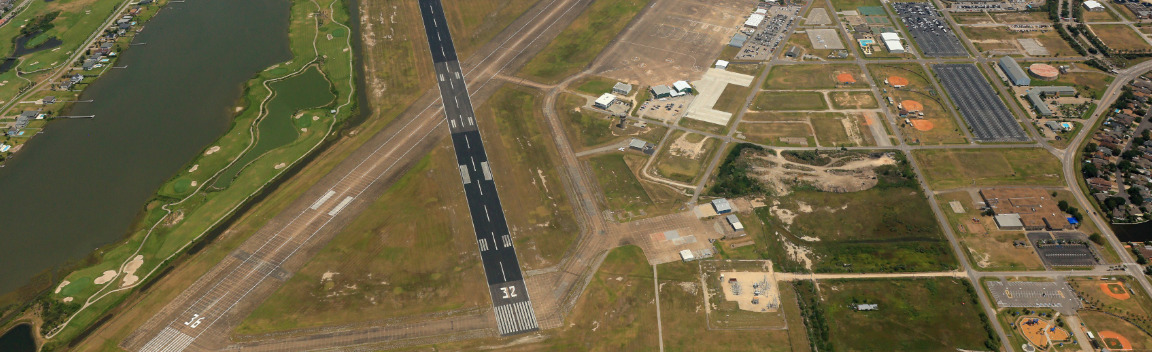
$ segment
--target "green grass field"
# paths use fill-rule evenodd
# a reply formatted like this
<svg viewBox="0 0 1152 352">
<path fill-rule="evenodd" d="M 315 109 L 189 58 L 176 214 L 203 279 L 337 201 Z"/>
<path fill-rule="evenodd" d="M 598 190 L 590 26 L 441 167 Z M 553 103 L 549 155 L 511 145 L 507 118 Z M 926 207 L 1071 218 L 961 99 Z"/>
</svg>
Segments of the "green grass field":
<svg viewBox="0 0 1152 352">
<path fill-rule="evenodd" d="M 1077 314 L 1086 326 L 1088 330 L 1094 332 L 1095 335 L 1100 335 L 1100 331 L 1108 331 L 1116 333 L 1124 337 L 1132 344 L 1131 349 L 1138 351 L 1144 351 L 1152 349 L 1152 337 L 1134 325 L 1126 321 L 1108 314 L 1096 311 L 1086 310 L 1080 310 Z"/>
<path fill-rule="evenodd" d="M 879 0 L 832 0 L 831 3 L 834 8 L 838 11 L 854 10 L 859 7 L 866 6 L 883 6 Z"/>
<path fill-rule="evenodd" d="M 1089 27 L 1103 43 L 1113 50 L 1143 50 L 1152 49 L 1152 45 L 1149 45 L 1141 35 L 1126 25 L 1120 24 L 1091 24 Z"/>
<path fill-rule="evenodd" d="M 782 110 L 826 110 L 828 105 L 824 98 L 823 94 L 819 92 L 811 92 L 797 91 L 795 92 L 761 92 L 757 94 L 750 107 L 751 110 L 763 111 Z"/>
<path fill-rule="evenodd" d="M 675 131 L 668 139 L 665 147 L 659 153 L 653 165 L 656 174 L 672 180 L 688 183 L 695 182 L 702 170 L 718 147 L 719 141 L 713 138 L 708 138 L 700 134 Z M 687 150 L 677 147 L 677 143 L 684 143 L 683 145 L 692 150 Z"/>
<path fill-rule="evenodd" d="M 617 81 L 605 77 L 595 76 L 587 76 L 569 85 L 577 91 L 596 96 L 598 96 L 604 93 L 611 93 L 613 86 Z"/>
<path fill-rule="evenodd" d="M 999 342 L 990 341 L 976 296 L 966 280 L 952 278 L 910 280 L 839 280 L 822 282 L 820 289 L 825 319 L 829 326 L 828 334 L 831 345 L 842 351 L 939 351 L 960 349 L 971 350 L 988 350 L 988 346 L 999 347 Z M 878 311 L 855 311 L 853 305 L 863 303 L 878 304 Z"/>
<path fill-rule="evenodd" d="M 850 74 L 858 82 L 863 81 L 862 73 L 858 65 L 852 64 L 815 64 L 813 65 L 779 65 L 772 67 L 763 85 L 763 89 L 780 90 L 805 89 L 830 89 L 838 87 L 837 76 L 842 73 Z"/>
<path fill-rule="evenodd" d="M 1036 148 L 996 149 L 963 149 L 917 150 L 913 153 L 931 188 L 937 190 L 976 186 L 1021 185 L 1050 186 L 1059 186 L 1064 184 L 1060 161 L 1045 150 Z"/>
<path fill-rule="evenodd" d="M 562 188 L 557 170 L 559 158 L 552 139 L 544 130 L 541 104 L 543 96 L 541 92 L 518 86 L 505 85 L 483 105 L 476 109 L 480 125 L 488 143 L 488 155 L 505 209 L 505 214 L 521 259 L 521 266 L 526 270 L 552 265 L 558 262 L 575 239 L 579 231 L 566 194 Z"/>
<path fill-rule="evenodd" d="M 545 83 L 555 83 L 578 72 L 592 61 L 650 0 L 606 0 L 594 2 L 546 47 L 520 70 L 520 76 Z"/>
<path fill-rule="evenodd" d="M 713 108 L 716 110 L 737 114 L 744 104 L 747 98 L 751 92 L 752 88 L 733 84 L 728 84 L 723 91 Z"/>
<path fill-rule="evenodd" d="M 636 171 L 649 159 L 641 156 L 629 153 L 613 153 L 594 156 L 588 159 L 589 164 L 603 193 L 606 210 L 613 211 L 619 219 L 636 219 L 669 213 L 676 209 L 675 204 L 683 200 L 686 196 L 666 186 L 642 182 L 636 177 Z"/>
<path fill-rule="evenodd" d="M 739 131 L 744 135 L 746 140 L 761 144 L 780 146 L 816 146 L 815 135 L 811 127 L 808 123 L 800 122 L 793 123 L 789 122 L 783 123 L 744 123 L 740 124 Z M 804 139 L 805 143 L 801 145 L 798 143 L 781 140 L 782 136 L 783 138 L 792 137 Z"/>
<path fill-rule="evenodd" d="M 487 289 L 482 277 L 469 217 L 456 215 L 468 213 L 467 204 L 459 190 L 440 186 L 459 181 L 451 141 L 444 140 L 345 228 L 286 283 L 249 315 L 234 333 L 240 336 L 327 325 L 343 324 L 475 307 L 486 304 L 488 298 L 470 293 Z M 396 207 L 400 202 L 411 206 Z M 435 218 L 443 221 L 424 221 Z"/>
</svg>

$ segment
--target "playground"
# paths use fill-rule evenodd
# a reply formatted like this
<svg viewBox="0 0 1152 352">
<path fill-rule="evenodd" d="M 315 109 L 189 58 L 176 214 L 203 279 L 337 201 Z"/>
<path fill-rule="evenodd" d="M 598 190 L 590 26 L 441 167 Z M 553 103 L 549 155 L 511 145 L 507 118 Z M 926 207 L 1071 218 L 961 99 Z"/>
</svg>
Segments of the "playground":
<svg viewBox="0 0 1152 352">
<path fill-rule="evenodd" d="M 1033 315 L 1034 316 L 1022 316 L 1017 319 L 1014 325 L 1017 330 L 1021 333 L 1030 344 L 1039 348 L 1046 348 L 1053 345 L 1072 342 L 1072 336 L 1066 329 L 1055 326 L 1052 322 Z"/>
</svg>

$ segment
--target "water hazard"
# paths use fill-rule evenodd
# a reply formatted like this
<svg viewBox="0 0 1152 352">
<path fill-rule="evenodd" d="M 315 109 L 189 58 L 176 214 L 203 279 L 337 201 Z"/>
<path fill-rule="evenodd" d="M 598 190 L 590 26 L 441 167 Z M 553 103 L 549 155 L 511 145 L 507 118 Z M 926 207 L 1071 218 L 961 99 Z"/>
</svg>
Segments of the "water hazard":
<svg viewBox="0 0 1152 352">
<path fill-rule="evenodd" d="M 38 273 L 82 258 L 98 247 L 122 239 L 157 188 L 228 129 L 244 82 L 272 64 L 289 60 L 288 31 L 290 1 L 280 0 L 200 0 L 170 4 L 148 23 L 133 43 L 147 43 L 126 50 L 117 65 L 127 69 L 110 69 L 80 97 L 95 102 L 76 105 L 70 115 L 96 115 L 94 119 L 53 122 L 0 169 L 0 239 L 5 253 L 0 258 L 0 293 L 14 290 Z"/>
<path fill-rule="evenodd" d="M 5 333 L 4 335 L 0 336 L 0 351 L 9 352 L 36 352 L 36 347 L 32 332 L 32 326 L 29 324 L 19 324 Z"/>
<path fill-rule="evenodd" d="M 314 65 L 310 67 L 300 74 L 268 84 L 275 94 L 267 104 L 267 114 L 258 126 L 258 142 L 228 169 L 223 172 L 213 186 L 225 189 L 236 176 L 252 161 L 271 150 L 293 142 L 302 130 L 310 128 L 314 120 L 312 115 L 305 116 L 297 113 L 303 110 L 322 106 L 331 103 L 335 97 L 326 78 Z"/>
</svg>

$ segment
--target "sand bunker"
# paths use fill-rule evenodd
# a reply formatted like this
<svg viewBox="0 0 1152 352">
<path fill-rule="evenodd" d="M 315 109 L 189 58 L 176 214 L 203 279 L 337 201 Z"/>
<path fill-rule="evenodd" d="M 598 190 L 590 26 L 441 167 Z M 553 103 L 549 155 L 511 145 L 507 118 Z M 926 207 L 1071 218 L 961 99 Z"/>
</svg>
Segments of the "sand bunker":
<svg viewBox="0 0 1152 352">
<path fill-rule="evenodd" d="M 70 284 L 70 282 L 66 280 L 65 280 L 61 282 L 55 290 L 54 294 L 59 294 L 63 288 L 69 284 Z"/>
<path fill-rule="evenodd" d="M 278 170 L 283 168 L 287 166 L 287 164 L 282 162 L 283 163 L 279 163 L 274 166 L 275 167 L 273 168 Z"/>
<path fill-rule="evenodd" d="M 934 124 L 929 121 L 920 119 L 911 120 L 911 123 L 914 128 L 920 131 L 928 131 L 934 129 Z"/>
<path fill-rule="evenodd" d="M 94 283 L 98 285 L 104 284 L 110 281 L 117 276 L 117 272 L 113 270 L 107 270 L 98 278 L 94 279 Z"/>
<path fill-rule="evenodd" d="M 214 146 L 210 148 L 205 152 L 205 155 L 210 155 L 221 150 L 221 147 L 217 146 Z"/>
<path fill-rule="evenodd" d="M 199 165 L 197 164 L 195 165 L 193 165 L 188 171 L 189 173 L 194 172 L 197 170 L 198 170 Z"/>
<path fill-rule="evenodd" d="M 142 255 L 137 255 L 133 260 L 128 263 L 125 268 L 125 276 L 121 285 L 121 287 L 127 287 L 132 285 L 136 283 L 140 278 L 133 274 L 143 265 L 144 261 Z"/>
<path fill-rule="evenodd" d="M 67 303 L 71 302 L 75 299 L 72 297 L 64 297 L 62 300 L 62 302 Z"/>
</svg>

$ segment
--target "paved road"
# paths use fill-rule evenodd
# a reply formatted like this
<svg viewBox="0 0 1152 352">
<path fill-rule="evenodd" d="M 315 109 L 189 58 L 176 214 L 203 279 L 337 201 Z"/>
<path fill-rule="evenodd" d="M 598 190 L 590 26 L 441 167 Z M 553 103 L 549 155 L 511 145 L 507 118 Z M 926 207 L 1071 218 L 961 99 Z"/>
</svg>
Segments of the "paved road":
<svg viewBox="0 0 1152 352">
<path fill-rule="evenodd" d="M 481 135 L 475 120 L 475 115 L 440 0 L 420 0 L 420 8 L 438 81 L 444 113 L 449 124 L 456 157 L 467 200 L 500 333 L 506 336 L 534 331 L 539 329 L 535 313 L 525 286 L 522 273 L 505 217 Z"/>
</svg>

